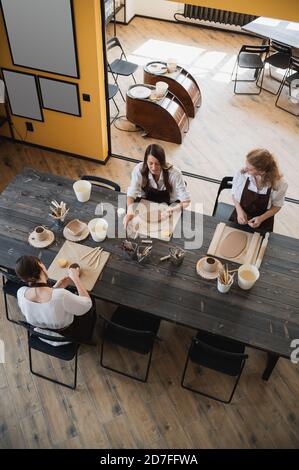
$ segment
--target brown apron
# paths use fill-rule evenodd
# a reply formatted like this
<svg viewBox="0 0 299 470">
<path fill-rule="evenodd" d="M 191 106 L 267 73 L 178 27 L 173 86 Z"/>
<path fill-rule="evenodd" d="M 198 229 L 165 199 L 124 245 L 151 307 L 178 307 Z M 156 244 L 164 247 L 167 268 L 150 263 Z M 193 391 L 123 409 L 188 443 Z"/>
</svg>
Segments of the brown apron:
<svg viewBox="0 0 299 470">
<path fill-rule="evenodd" d="M 267 211 L 267 209 L 271 191 L 271 187 L 269 187 L 266 194 L 260 194 L 253 191 L 249 190 L 249 185 L 250 181 L 247 177 L 246 183 L 243 190 L 240 202 L 241 207 L 247 215 L 248 221 L 254 217 L 260 216 Z M 274 221 L 274 215 L 264 221 L 258 228 L 254 229 L 255 231 L 264 233 L 273 231 Z M 238 223 L 237 216 L 237 212 L 235 208 L 231 215 L 229 220 L 233 222 Z"/>
<path fill-rule="evenodd" d="M 153 202 L 160 203 L 165 203 L 170 204 L 170 195 L 168 191 L 169 190 L 159 190 L 155 188 L 149 187 L 147 191 L 146 192 L 145 199 Z"/>
</svg>

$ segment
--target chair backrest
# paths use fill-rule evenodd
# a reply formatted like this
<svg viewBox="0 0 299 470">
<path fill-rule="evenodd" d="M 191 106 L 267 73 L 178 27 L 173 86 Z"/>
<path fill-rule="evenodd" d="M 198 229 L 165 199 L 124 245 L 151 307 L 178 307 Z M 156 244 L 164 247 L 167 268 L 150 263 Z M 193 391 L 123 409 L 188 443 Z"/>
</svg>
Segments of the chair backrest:
<svg viewBox="0 0 299 470">
<path fill-rule="evenodd" d="M 120 42 L 118 38 L 117 37 L 113 37 L 107 41 L 107 51 L 108 51 L 115 47 L 119 47 L 123 50 Z"/>
<path fill-rule="evenodd" d="M 223 178 L 219 186 L 213 210 L 212 216 L 214 216 L 217 209 L 218 204 L 218 200 L 221 192 L 225 189 L 231 189 L 232 187 L 233 176 L 227 176 Z"/>
<path fill-rule="evenodd" d="M 91 175 L 83 175 L 80 180 L 84 180 L 89 181 L 93 184 L 110 189 L 112 189 L 118 192 L 120 192 L 120 186 L 116 183 L 112 181 L 101 177 Z"/>
<path fill-rule="evenodd" d="M 255 54 L 259 54 L 268 53 L 270 48 L 270 46 L 268 45 L 243 45 L 240 50 L 239 54 L 242 52 L 250 53 Z"/>
<path fill-rule="evenodd" d="M 276 41 L 272 40 L 271 43 L 271 49 L 276 52 L 277 52 L 291 56 L 292 52 L 292 48 L 291 47 L 280 43 Z"/>
<path fill-rule="evenodd" d="M 291 57 L 289 67 L 297 72 L 299 72 L 299 58 Z"/>
<path fill-rule="evenodd" d="M 20 284 L 20 287 L 24 285 L 26 285 L 17 275 L 11 272 L 8 272 L 0 268 L 0 274 L 6 279 L 4 280 L 8 280 L 17 284 Z"/>
<path fill-rule="evenodd" d="M 126 61 L 127 59 L 127 58 L 123 48 L 118 38 L 117 37 L 113 37 L 107 41 L 106 46 L 107 52 L 116 47 L 119 47 L 121 51 L 121 55 L 120 58 L 124 57 Z"/>
<path fill-rule="evenodd" d="M 235 376 L 239 374 L 242 370 L 245 362 L 248 357 L 248 355 L 244 353 L 239 353 L 227 351 L 216 347 L 206 343 L 202 341 L 195 337 L 193 337 L 191 347 L 189 351 L 190 357 L 192 359 L 196 362 L 210 368 L 226 374 Z M 196 351 L 196 355 L 192 355 L 192 351 Z"/>
<path fill-rule="evenodd" d="M 63 343 L 68 342 L 68 343 L 73 345 L 75 344 L 79 344 L 77 340 L 74 339 L 69 337 L 55 336 L 46 334 L 39 331 L 35 331 L 35 327 L 32 325 L 24 321 L 19 320 L 18 324 L 23 327 L 27 330 L 29 335 L 37 337 L 39 339 L 43 339 L 49 341 Z M 56 346 L 51 345 L 48 343 L 44 343 L 49 346 L 49 352 L 57 351 L 58 354 L 59 352 L 59 351 Z M 58 330 L 57 333 L 59 333 Z"/>
<path fill-rule="evenodd" d="M 142 337 L 147 338 L 152 337 L 152 339 L 156 338 L 157 336 L 156 334 L 151 331 L 142 330 L 138 330 L 127 327 L 116 323 L 99 314 L 100 318 L 104 321 L 104 332 L 107 327 L 108 327 L 113 330 L 120 332 L 126 336 L 129 337 Z"/>
</svg>

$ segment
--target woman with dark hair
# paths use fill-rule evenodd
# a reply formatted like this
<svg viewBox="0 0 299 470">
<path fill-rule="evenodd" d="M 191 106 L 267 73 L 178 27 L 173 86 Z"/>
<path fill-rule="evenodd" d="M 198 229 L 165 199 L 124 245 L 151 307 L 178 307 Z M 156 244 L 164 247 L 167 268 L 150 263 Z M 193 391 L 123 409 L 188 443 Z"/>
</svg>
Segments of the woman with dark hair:
<svg viewBox="0 0 299 470">
<path fill-rule="evenodd" d="M 264 232 L 269 231 L 273 231 L 274 219 L 274 215 L 280 210 L 283 205 L 286 192 L 288 186 L 287 183 L 280 173 L 278 165 L 273 155 L 267 150 L 262 148 L 253 150 L 247 154 L 245 167 L 239 171 L 234 177 L 232 187 L 232 193 L 235 210 L 229 219 L 241 225 L 248 225 L 255 230 Z"/>
<path fill-rule="evenodd" d="M 63 278 L 52 287 L 48 284 L 48 276 L 46 268 L 42 262 L 35 256 L 22 256 L 17 261 L 15 270 L 18 277 L 28 285 L 20 288 L 17 293 L 18 303 L 20 308 L 28 323 L 36 327 L 57 332 L 64 337 L 75 339 L 79 342 L 90 342 L 96 320 L 91 298 L 80 280 L 78 268 L 70 268 L 68 277 Z M 79 294 L 77 295 L 65 289 L 69 285 L 72 280 Z M 51 345 L 59 346 L 65 344 L 60 342 L 51 342 Z M 47 330 L 42 332 L 49 334 Z"/>
<path fill-rule="evenodd" d="M 125 227 L 134 216 L 133 202 L 139 199 L 143 198 L 154 202 L 171 204 L 176 202 L 176 205 L 168 209 L 169 215 L 175 210 L 180 210 L 188 206 L 190 202 L 190 196 L 186 188 L 181 171 L 173 166 L 166 162 L 165 152 L 162 146 L 155 144 L 151 144 L 146 149 L 143 162 L 137 164 L 132 173 L 131 183 L 127 191 L 127 214 L 124 220 Z"/>
</svg>

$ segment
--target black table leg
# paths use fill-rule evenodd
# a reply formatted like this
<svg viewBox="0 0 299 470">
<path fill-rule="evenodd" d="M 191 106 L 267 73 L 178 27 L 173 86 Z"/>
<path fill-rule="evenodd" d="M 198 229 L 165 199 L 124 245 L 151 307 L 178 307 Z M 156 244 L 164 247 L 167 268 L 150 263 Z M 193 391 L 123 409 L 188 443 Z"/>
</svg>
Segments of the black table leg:
<svg viewBox="0 0 299 470">
<path fill-rule="evenodd" d="M 278 362 L 279 356 L 274 354 L 268 353 L 267 354 L 267 363 L 264 371 L 262 377 L 262 379 L 266 381 L 269 380 L 269 379 L 274 368 L 277 362 Z"/>
</svg>

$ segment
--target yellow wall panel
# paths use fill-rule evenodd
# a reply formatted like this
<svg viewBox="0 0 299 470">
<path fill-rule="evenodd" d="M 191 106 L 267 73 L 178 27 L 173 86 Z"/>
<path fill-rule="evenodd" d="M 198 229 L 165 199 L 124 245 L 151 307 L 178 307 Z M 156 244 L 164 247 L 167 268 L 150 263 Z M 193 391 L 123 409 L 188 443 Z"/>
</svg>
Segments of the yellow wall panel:
<svg viewBox="0 0 299 470">
<path fill-rule="evenodd" d="M 104 78 L 104 66 L 102 48 L 100 0 L 73 0 L 75 29 L 80 78 L 76 79 L 20 67 L 14 66 L 11 58 L 2 16 L 0 14 L 0 67 L 14 70 L 71 82 L 78 83 L 80 96 L 81 117 L 78 117 L 44 109 L 44 122 L 32 121 L 35 131 L 26 133 L 25 122 L 31 119 L 12 116 L 16 139 L 25 138 L 27 142 L 88 157 L 101 161 L 105 160 L 108 154 L 108 146 Z M 82 101 L 82 92 L 91 95 L 91 102 Z M 8 135 L 7 128 L 1 133 Z"/>
<path fill-rule="evenodd" d="M 287 0 L 283 1 L 279 0 L 245 0 L 241 1 L 233 0 L 175 0 L 176 2 L 192 4 L 192 5 L 220 9 L 259 16 L 263 16 L 288 20 L 291 21 L 299 22 L 299 0 Z"/>
</svg>

